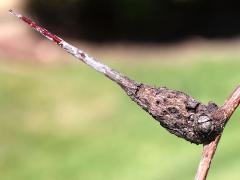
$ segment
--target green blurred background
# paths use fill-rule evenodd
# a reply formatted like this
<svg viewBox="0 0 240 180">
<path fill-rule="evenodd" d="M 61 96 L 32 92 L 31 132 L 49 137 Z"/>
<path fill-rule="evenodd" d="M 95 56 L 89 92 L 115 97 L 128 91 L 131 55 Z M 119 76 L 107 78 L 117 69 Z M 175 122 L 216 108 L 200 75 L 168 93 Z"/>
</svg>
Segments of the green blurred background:
<svg viewBox="0 0 240 180">
<path fill-rule="evenodd" d="M 65 54 L 53 44 L 36 35 L 13 17 L 2 11 L 0 18 L 0 26 L 2 30 L 0 34 L 0 179 L 7 180 L 106 180 L 130 180 L 134 179 L 147 180 L 158 180 L 193 179 L 196 171 L 202 150 L 202 146 L 193 145 L 170 134 L 146 113 L 130 100 L 127 96 L 117 85 L 70 56 Z M 239 69 L 240 65 L 240 42 L 238 38 L 210 40 L 197 36 L 179 42 L 177 37 L 174 42 L 147 43 L 144 39 L 140 42 L 131 41 L 131 43 L 121 41 L 117 38 L 110 42 L 89 42 L 84 38 L 67 40 L 80 47 L 110 66 L 138 81 L 157 86 L 165 86 L 185 92 L 202 102 L 206 103 L 211 100 L 221 105 L 239 83 L 240 75 Z M 225 130 L 211 167 L 208 179 L 216 180 L 233 179 L 239 179 L 240 152 L 239 121 L 240 114 L 237 109 Z M 12 2 L 11 6 L 18 7 L 23 10 L 30 9 L 18 2 Z M 29 14 L 34 18 L 39 19 L 33 14 Z M 9 5 L 5 5 L 4 11 Z"/>
</svg>

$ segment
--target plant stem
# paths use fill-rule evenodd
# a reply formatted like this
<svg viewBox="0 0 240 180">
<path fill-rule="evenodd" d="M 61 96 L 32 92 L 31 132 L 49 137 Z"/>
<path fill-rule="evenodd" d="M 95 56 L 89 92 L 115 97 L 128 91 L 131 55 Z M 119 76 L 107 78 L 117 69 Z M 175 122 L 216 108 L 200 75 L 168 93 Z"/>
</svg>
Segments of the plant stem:
<svg viewBox="0 0 240 180">
<path fill-rule="evenodd" d="M 108 78 L 112 80 L 121 86 L 127 93 L 129 95 L 133 94 L 139 85 L 139 83 L 138 83 L 133 80 L 132 80 L 118 72 L 112 69 L 106 65 L 101 63 L 83 51 L 68 43 L 62 39 L 48 31 L 48 30 L 42 27 L 30 19 L 12 10 L 9 10 L 10 13 L 17 17 L 21 20 L 29 25 L 35 30 L 39 32 L 44 36 L 50 40 L 54 42 L 66 51 L 89 66 L 108 77 Z"/>
<path fill-rule="evenodd" d="M 201 158 L 197 172 L 195 178 L 195 180 L 205 180 L 208 174 L 208 171 L 210 167 L 212 159 L 213 159 L 216 149 L 221 137 L 221 135 L 218 135 L 215 139 L 215 140 L 209 143 L 204 145 L 203 148 L 202 158 Z M 220 109 L 224 111 L 226 118 L 227 116 L 226 120 L 225 125 L 235 110 L 238 106 L 240 102 L 240 86 L 237 86 L 237 87 L 230 96 L 225 102 L 223 106 Z"/>
</svg>

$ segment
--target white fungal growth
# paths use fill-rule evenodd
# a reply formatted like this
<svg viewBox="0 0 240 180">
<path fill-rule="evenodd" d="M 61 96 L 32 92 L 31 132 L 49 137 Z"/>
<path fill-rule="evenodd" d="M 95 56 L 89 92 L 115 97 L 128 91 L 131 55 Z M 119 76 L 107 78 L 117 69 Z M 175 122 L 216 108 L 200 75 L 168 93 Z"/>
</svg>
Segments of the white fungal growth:
<svg viewBox="0 0 240 180">
<path fill-rule="evenodd" d="M 63 48 L 69 53 L 76 57 L 77 59 L 81 60 L 85 63 L 99 72 L 105 74 L 107 74 L 107 72 L 111 71 L 111 68 L 97 61 L 92 57 L 91 57 L 87 54 L 81 50 L 68 43 L 64 41 L 62 41 L 59 45 Z"/>
</svg>

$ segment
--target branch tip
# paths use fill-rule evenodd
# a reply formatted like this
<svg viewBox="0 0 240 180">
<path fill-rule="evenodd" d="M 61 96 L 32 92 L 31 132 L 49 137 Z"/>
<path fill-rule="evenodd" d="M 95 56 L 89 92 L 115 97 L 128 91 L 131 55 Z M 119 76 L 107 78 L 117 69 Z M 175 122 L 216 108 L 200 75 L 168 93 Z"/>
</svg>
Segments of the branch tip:
<svg viewBox="0 0 240 180">
<path fill-rule="evenodd" d="M 35 30 L 40 33 L 45 37 L 54 42 L 59 46 L 72 55 L 76 58 L 82 61 L 89 66 L 99 72 L 103 74 L 118 84 L 122 87 L 127 91 L 130 89 L 136 89 L 137 85 L 136 81 L 131 80 L 127 77 L 105 65 L 105 64 L 101 63 L 94 58 L 90 56 L 86 53 L 80 49 L 68 43 L 56 35 L 52 33 L 43 27 L 39 25 L 27 17 L 17 13 L 14 11 L 10 9 L 9 12 L 13 15 L 17 17 L 25 23 L 32 27 Z"/>
<path fill-rule="evenodd" d="M 18 13 L 11 9 L 7 10 L 10 11 L 8 12 L 15 16 L 19 18 L 23 16 L 22 15 Z"/>
</svg>

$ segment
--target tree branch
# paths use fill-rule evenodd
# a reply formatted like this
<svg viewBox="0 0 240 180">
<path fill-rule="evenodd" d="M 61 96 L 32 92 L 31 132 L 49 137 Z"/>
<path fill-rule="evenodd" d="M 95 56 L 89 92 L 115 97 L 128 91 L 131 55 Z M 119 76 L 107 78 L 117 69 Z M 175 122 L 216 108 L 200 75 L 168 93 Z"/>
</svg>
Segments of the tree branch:
<svg viewBox="0 0 240 180">
<path fill-rule="evenodd" d="M 202 157 L 200 161 L 199 165 L 195 178 L 195 180 L 205 180 L 207 176 L 209 168 L 210 168 L 211 162 L 213 158 L 219 142 L 221 137 L 221 135 L 218 135 L 214 140 L 208 144 L 206 144 L 203 146 L 203 150 Z M 227 116 L 226 120 L 225 125 L 235 110 L 238 106 L 240 102 L 240 87 L 239 85 L 225 102 L 223 106 L 220 109 L 224 111 L 226 118 Z"/>
<path fill-rule="evenodd" d="M 173 90 L 163 87 L 157 88 L 139 83 L 134 81 L 105 65 L 99 62 L 81 50 L 68 43 L 37 24 L 28 18 L 11 10 L 9 11 L 23 21 L 68 52 L 94 69 L 103 74 L 121 86 L 126 91 L 130 98 L 134 101 L 146 111 L 171 133 L 186 140 L 196 144 L 204 144 L 202 158 L 199 165 L 195 180 L 202 180 L 206 179 L 209 168 L 225 125 L 240 102 L 240 86 L 237 88 L 220 109 L 215 103 L 210 102 L 207 106 L 194 99 L 190 96 L 182 92 Z"/>
<path fill-rule="evenodd" d="M 129 78 L 114 70 L 106 65 L 99 62 L 95 59 L 80 49 L 68 43 L 62 39 L 55 35 L 50 32 L 46 29 L 37 24 L 30 19 L 12 10 L 9 10 L 10 13 L 17 17 L 21 20 L 29 25 L 35 30 L 37 31 L 50 40 L 54 42 L 66 51 L 75 57 L 102 74 L 103 74 L 118 84 L 127 91 L 128 95 L 134 92 L 130 92 L 136 90 L 138 85 L 140 84 L 134 81 L 135 80 L 130 80 Z"/>
<path fill-rule="evenodd" d="M 30 19 L 22 15 L 10 10 L 11 13 L 27 24 L 47 38 L 54 42 L 66 51 L 75 57 L 109 78 L 115 82 L 123 88 L 130 98 L 151 115 L 155 119 L 160 122 L 161 125 L 171 133 L 186 140 L 196 144 L 201 144 L 211 142 L 216 136 L 222 132 L 223 123 L 225 122 L 224 115 L 223 117 L 221 111 L 217 117 L 213 116 L 215 112 L 219 109 L 217 105 L 211 102 L 207 106 L 194 99 L 190 96 L 182 92 L 162 87 L 158 88 L 136 82 L 105 65 L 99 62 L 81 50 L 68 43 L 65 41 L 34 22 Z"/>
</svg>

